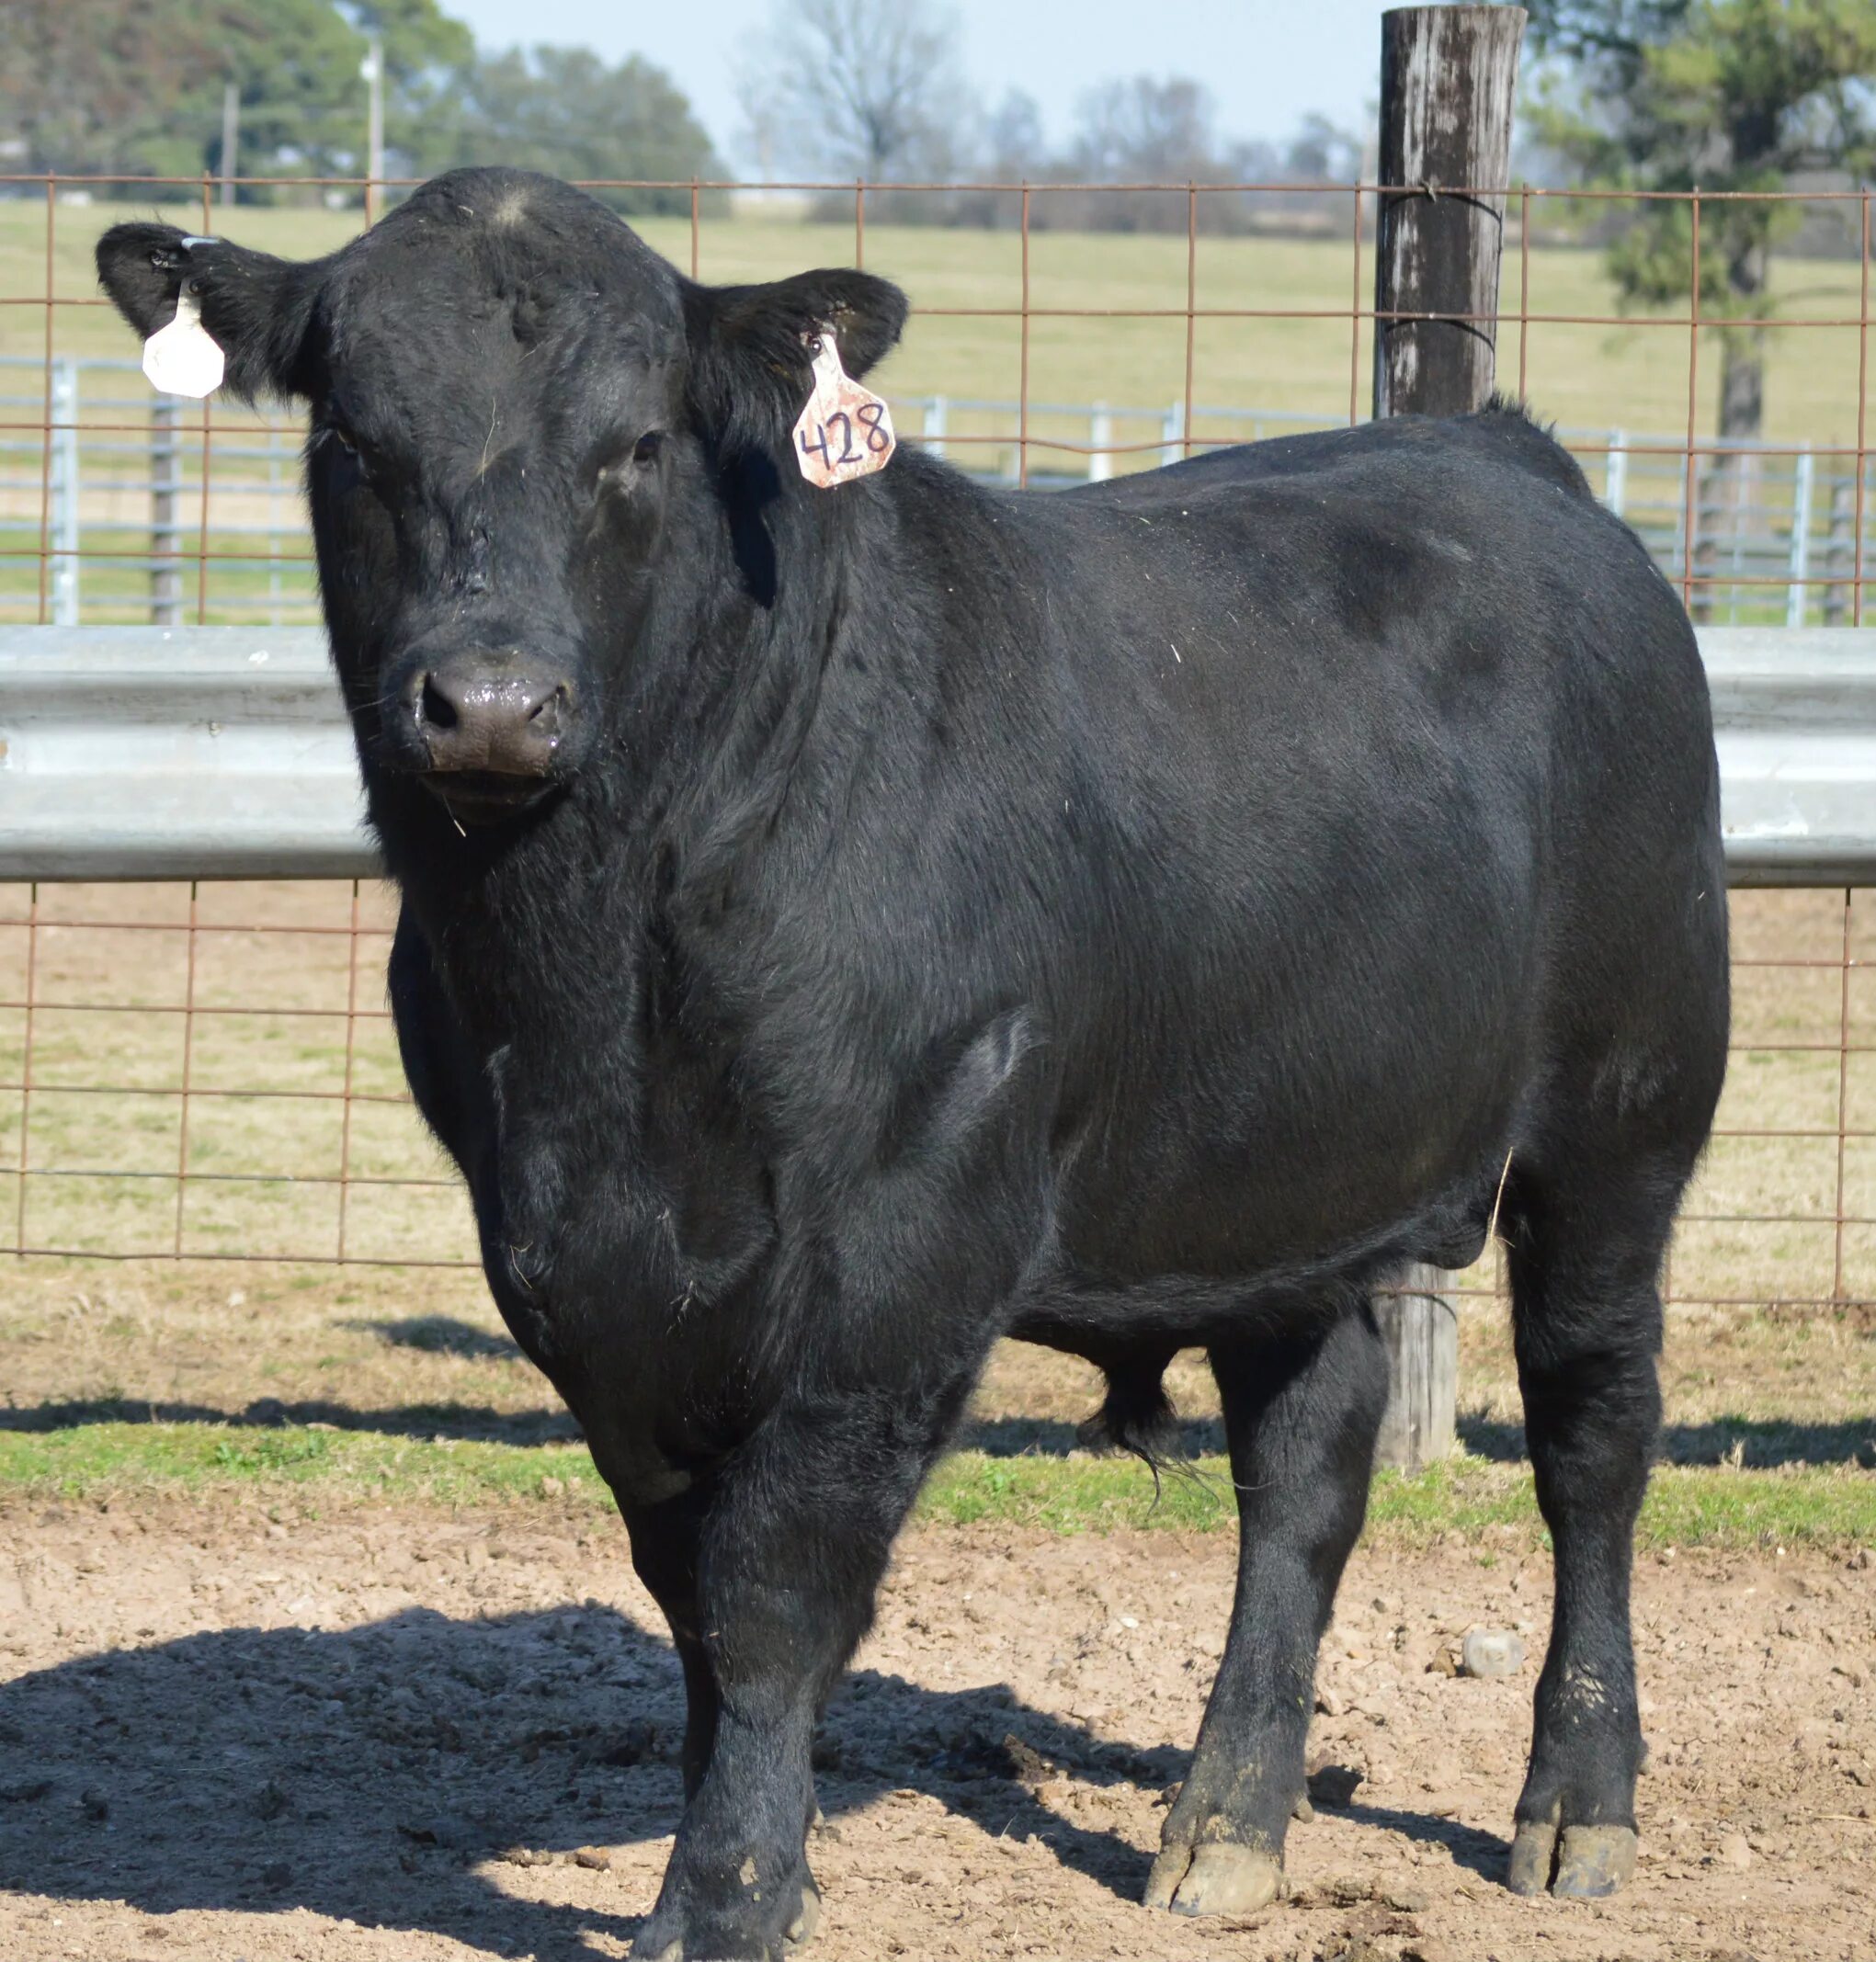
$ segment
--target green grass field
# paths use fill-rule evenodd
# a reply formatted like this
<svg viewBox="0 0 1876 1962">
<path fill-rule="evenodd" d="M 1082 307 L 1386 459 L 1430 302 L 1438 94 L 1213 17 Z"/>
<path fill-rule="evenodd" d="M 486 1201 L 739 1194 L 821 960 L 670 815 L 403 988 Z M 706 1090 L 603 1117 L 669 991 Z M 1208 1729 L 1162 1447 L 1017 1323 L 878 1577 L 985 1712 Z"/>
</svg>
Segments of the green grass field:
<svg viewBox="0 0 1876 1962">
<path fill-rule="evenodd" d="M 1019 399 L 1027 363 L 1030 471 L 1041 481 L 1086 472 L 1091 403 L 1110 405 L 1116 469 L 1146 468 L 1161 459 L 1165 417 L 1188 388 L 1188 248 L 1183 237 L 1037 232 L 1030 239 L 1026 338 L 1022 242 L 1014 232 L 869 225 L 864 263 L 906 287 L 915 308 L 905 339 L 874 379 L 896 405 L 902 437 L 923 437 L 929 398 L 947 399 L 949 455 L 976 471 L 1015 475 Z M 1358 293 L 1370 304 L 1372 249 L 1356 264 L 1345 196 L 1336 197 L 1336 237 L 1200 237 L 1192 268 L 1191 437 L 1233 442 L 1282 431 L 1286 416 L 1335 425 L 1366 413 L 1372 356 L 1369 326 L 1349 317 Z M 1514 237 L 1505 266 L 1499 378 L 1586 445 L 1585 466 L 1600 485 L 1609 435 L 1673 439 L 1688 429 L 1690 332 L 1652 316 L 1614 325 L 1573 323 L 1620 311 L 1599 251 L 1533 244 L 1527 267 Z M 63 205 L 0 201 L 0 395 L 7 396 L 0 449 L 0 618 L 38 618 L 45 356 L 133 360 L 135 341 L 96 291 L 90 249 L 107 224 L 148 208 Z M 182 552 L 191 561 L 209 531 L 208 619 L 263 622 L 316 618 L 297 498 L 272 498 L 267 484 L 297 478 L 292 433 L 270 459 L 259 455 L 260 418 L 221 401 L 209 412 L 214 493 L 203 509 L 201 412 L 186 409 L 180 454 Z M 1793 446 L 1853 444 L 1858 431 L 1859 332 L 1859 267 L 1787 257 L 1777 264 L 1766 390 L 1768 436 Z M 83 514 L 82 618 L 102 621 L 147 618 L 145 454 L 150 398 L 140 375 L 85 372 L 81 382 Z M 853 227 L 747 217 L 706 218 L 697 232 L 697 268 L 708 281 L 763 278 L 855 258 Z M 225 221 L 230 234 L 283 256 L 317 255 L 356 232 L 357 213 L 243 208 Z M 1684 476 L 1674 458 L 1633 457 L 1628 506 L 1637 521 L 1671 530 Z M 1719 349 L 1709 335 L 1699 346 L 1694 428 L 1714 428 Z M 644 236 L 688 270 L 693 240 L 688 221 L 644 220 Z M 1790 507 L 1789 482 L 1769 482 L 1758 494 L 1775 516 Z M 1784 595 L 1742 596 L 1767 618 L 1782 618 Z M 195 618 L 199 595 L 193 562 L 184 565 L 186 617 Z M 283 564 L 266 564 L 268 525 L 282 525 Z M 1821 503 L 1813 513 L 1821 544 L 1830 517 Z"/>
<path fill-rule="evenodd" d="M 1356 290 L 1370 304 L 1373 258 L 1365 245 L 1358 282 L 1345 218 L 1348 200 L 1336 197 L 1337 237 L 1319 240 L 1200 237 L 1194 281 L 1197 311 L 1267 310 L 1311 318 L 1199 319 L 1194 335 L 1193 393 L 1200 403 L 1288 410 L 1339 421 L 1349 412 L 1351 361 L 1364 414 L 1369 382 L 1369 341 L 1355 342 L 1347 316 Z M 1030 241 L 1029 388 L 1032 401 L 1165 405 L 1184 394 L 1188 244 L 1181 237 L 1040 232 Z M 1688 330 L 1663 325 L 1575 326 L 1547 320 L 1619 311 L 1598 251 L 1532 245 L 1526 362 L 1530 397 L 1541 413 L 1573 425 L 1675 432 L 1687 425 Z M 1020 382 L 1023 335 L 1018 319 L 944 317 L 937 309 L 1019 309 L 1023 301 L 1020 239 L 1014 233 L 873 225 L 866 229 L 865 264 L 909 290 L 915 316 L 904 344 L 880 372 L 884 393 L 1016 399 Z M 1767 385 L 1767 428 L 1793 442 L 1853 441 L 1857 418 L 1858 335 L 1855 327 L 1801 324 L 1857 315 L 1859 270 L 1853 262 L 1779 261 L 1771 289 L 1784 325 L 1772 338 Z M 52 352 L 74 355 L 133 357 L 131 337 L 97 296 L 90 248 L 106 225 L 147 207 L 56 207 L 52 218 Z M 698 272 L 711 282 L 772 278 L 818 264 L 853 263 L 853 228 L 729 217 L 705 220 L 699 231 Z M 245 209 L 214 221 L 241 241 L 290 257 L 330 251 L 358 229 L 358 214 Z M 42 203 L 0 203 L 0 298 L 28 301 L 45 296 L 48 215 Z M 46 349 L 43 307 L 0 306 L 0 354 L 40 357 Z M 1502 295 L 1501 379 L 1515 383 L 1518 369 L 1519 261 L 1514 232 Z M 643 220 L 638 227 L 649 242 L 688 271 L 691 233 L 687 221 Z M 1717 367 L 1710 344 L 1702 352 L 1696 426 L 1713 427 Z M 1050 318 L 1057 309 L 1170 310 L 1177 319 Z"/>
<path fill-rule="evenodd" d="M 1014 232 L 872 225 L 865 232 L 864 263 L 904 285 L 915 305 L 907 335 L 876 376 L 907 439 L 927 435 L 931 398 L 946 399 L 949 455 L 972 470 L 1014 477 L 1026 367 L 1029 471 L 1040 482 L 1084 475 L 1093 435 L 1088 405 L 1109 404 L 1115 469 L 1143 469 L 1162 460 L 1168 413 L 1182 413 L 1188 387 L 1188 248 L 1182 237 L 1036 232 L 1029 251 L 1027 337 L 1022 244 Z M 1191 272 L 1190 384 L 1193 440 L 1238 441 L 1367 413 L 1372 336 L 1350 308 L 1372 285 L 1372 252 L 1364 244 L 1357 267 L 1345 196 L 1335 197 L 1337 237 L 1200 237 Z M 1598 251 L 1533 244 L 1527 265 L 1513 239 L 1505 267 L 1499 377 L 1577 438 L 1593 482 L 1602 484 L 1609 437 L 1674 439 L 1688 428 L 1690 334 L 1654 316 L 1615 325 L 1574 323 L 1620 311 Z M 46 206 L 28 198 L 0 206 L 0 370 L 6 429 L 0 439 L 0 618 L 30 621 L 42 613 L 40 544 L 45 355 L 133 360 L 135 342 L 95 289 L 90 248 L 107 224 L 142 207 Z M 183 416 L 179 462 L 185 618 L 257 623 L 316 620 L 308 548 L 295 494 L 297 437 L 290 427 L 267 456 L 262 418 L 220 401 L 208 413 L 213 494 L 201 498 L 203 414 L 190 404 Z M 148 618 L 148 393 L 139 374 L 82 374 L 81 618 L 101 622 Z M 1858 413 L 1858 266 L 1789 258 L 1779 262 L 1766 389 L 1768 436 L 1795 446 L 1853 444 Z M 855 258 L 853 227 L 747 217 L 706 218 L 697 231 L 697 268 L 710 281 L 762 278 Z M 241 209 L 225 221 L 231 235 L 288 257 L 320 255 L 355 233 L 357 213 Z M 1685 474 L 1675 458 L 1632 457 L 1626 506 L 1636 522 L 1671 535 Z M 1699 348 L 1694 428 L 1714 427 L 1719 349 L 1708 335 Z M 688 270 L 693 253 L 688 221 L 644 220 L 645 237 Z M 1775 531 L 1791 503 L 1788 460 L 1755 493 Z M 1827 482 L 1813 509 L 1818 572 L 1841 573 L 1834 559 Z M 1784 592 L 1728 594 L 1745 618 L 1782 620 Z M 196 560 L 207 530 L 208 582 L 199 584 Z"/>
<path fill-rule="evenodd" d="M 31 1098 L 0 1098 L 0 1209 L 28 1244 L 157 1257 L 0 1259 L 0 1495 L 261 1488 L 313 1506 L 416 1498 L 482 1506 L 600 1490 L 567 1417 L 503 1331 L 471 1259 L 474 1240 L 464 1198 L 406 1104 L 381 998 L 385 903 L 368 890 L 357 959 L 359 1020 L 347 1031 L 353 976 L 347 887 L 203 887 L 198 895 L 192 1019 L 175 1013 L 190 991 L 187 889 L 41 888 Z M 1677 1238 L 1664 1374 L 1666 1459 L 1643 1529 L 1649 1543 L 1737 1545 L 1876 1540 L 1876 1236 L 1865 1226 L 1843 1232 L 1845 1300 L 1834 1305 L 1841 993 L 1842 896 L 1735 894 L 1738 1041 L 1722 1124 L 1778 1135 L 1720 1138 L 1688 1204 L 1693 1214 L 1784 1214 L 1760 1223 L 1690 1219 Z M 1131 1525 L 1209 1527 L 1227 1521 L 1214 1393 L 1199 1357 L 1180 1357 L 1170 1378 L 1206 1480 L 1168 1479 L 1158 1499 L 1141 1467 L 1076 1454 L 1073 1428 L 1099 1401 L 1090 1369 L 1012 1344 L 998 1351 L 961 1440 L 923 1502 L 928 1521 L 1009 1521 L 1068 1531 Z M 1427 1479 L 1378 1484 L 1373 1529 L 1409 1541 L 1436 1532 L 1536 1534 L 1504 1301 L 1473 1294 L 1461 1312 L 1462 1457 Z M 1876 1076 L 1858 1052 L 1846 1087 L 1845 1208 L 1876 1214 L 1876 1153 L 1865 1137 Z M 17 1084 L 24 1065 L 25 929 L 3 926 L 0 958 L 0 1066 Z M 356 1259 L 464 1265 L 335 1267 L 342 1167 L 362 1181 L 345 1195 L 347 1250 Z M 1852 970 L 1852 1040 L 1868 1042 L 1876 1004 L 1861 965 Z M 1876 953 L 1876 916 L 1852 913 L 1851 953 L 1862 964 Z M 20 1116 L 28 1117 L 32 1177 L 19 1212 Z M 357 1103 L 347 1132 L 340 1101 L 349 1060 Z M 26 894 L 0 892 L 0 918 L 19 919 Z M 187 1134 L 178 1096 L 187 1054 L 191 1096 Z M 1490 1260 L 1465 1280 L 1491 1287 Z"/>
</svg>

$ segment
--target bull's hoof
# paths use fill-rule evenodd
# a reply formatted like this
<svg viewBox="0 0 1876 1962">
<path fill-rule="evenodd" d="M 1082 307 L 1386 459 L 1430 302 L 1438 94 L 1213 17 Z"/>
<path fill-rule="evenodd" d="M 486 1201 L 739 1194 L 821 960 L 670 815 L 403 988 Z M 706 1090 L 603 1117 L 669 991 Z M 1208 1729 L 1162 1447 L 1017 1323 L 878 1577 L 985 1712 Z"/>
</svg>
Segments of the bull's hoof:
<svg viewBox="0 0 1876 1962">
<path fill-rule="evenodd" d="M 1553 1820 L 1528 1820 L 1518 1823 L 1508 1862 L 1506 1882 L 1513 1893 L 1532 1897 L 1547 1890 L 1562 1898 L 1597 1899 L 1614 1894 L 1634 1875 L 1639 1840 L 1633 1829 L 1619 1825 L 1575 1825 L 1559 1829 Z"/>
<path fill-rule="evenodd" d="M 802 1885 L 796 1912 L 780 1932 L 766 1934 L 757 1927 L 733 1925 L 721 1918 L 695 1917 L 676 1934 L 670 1931 L 671 1915 L 663 1902 L 641 1929 L 632 1947 L 633 1962 L 792 1962 L 797 1951 L 812 1940 L 821 1918 L 821 1896 L 811 1879 Z"/>
<path fill-rule="evenodd" d="M 811 1941 L 818 1928 L 821 1917 L 821 1896 L 811 1881 L 803 1888 L 800 1911 L 786 1931 L 785 1939 L 790 1950 L 797 1948 Z"/>
<path fill-rule="evenodd" d="M 1154 1861 L 1145 1890 L 1144 1905 L 1187 1915 L 1254 1913 L 1275 1899 L 1281 1882 L 1280 1862 L 1269 1852 L 1224 1842 L 1209 1842 L 1195 1848 L 1180 1845 L 1166 1847 Z"/>
</svg>

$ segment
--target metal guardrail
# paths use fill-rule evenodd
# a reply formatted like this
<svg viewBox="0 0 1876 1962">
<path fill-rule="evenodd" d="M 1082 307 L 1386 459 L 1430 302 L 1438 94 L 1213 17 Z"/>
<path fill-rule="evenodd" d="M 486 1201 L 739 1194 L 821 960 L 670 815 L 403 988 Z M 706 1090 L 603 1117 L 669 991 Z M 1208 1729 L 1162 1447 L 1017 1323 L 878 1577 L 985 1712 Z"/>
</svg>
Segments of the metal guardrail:
<svg viewBox="0 0 1876 1962">
<path fill-rule="evenodd" d="M 1866 886 L 1876 884 L 1876 629 L 1702 628 L 1697 632 L 1713 700 L 1729 883 L 1737 886 Z"/>
<path fill-rule="evenodd" d="M 381 868 L 365 829 L 349 731 L 319 629 L 0 628 L 0 879 L 17 881 L 370 878 Z M 1876 629 L 1705 629 L 1699 635 L 1714 698 L 1730 882 L 1738 886 L 1876 886 Z"/>
<path fill-rule="evenodd" d="M 380 863 L 361 822 L 362 801 L 353 744 L 321 629 L 28 627 L 0 629 L 0 879 L 61 880 L 378 877 Z"/>
</svg>

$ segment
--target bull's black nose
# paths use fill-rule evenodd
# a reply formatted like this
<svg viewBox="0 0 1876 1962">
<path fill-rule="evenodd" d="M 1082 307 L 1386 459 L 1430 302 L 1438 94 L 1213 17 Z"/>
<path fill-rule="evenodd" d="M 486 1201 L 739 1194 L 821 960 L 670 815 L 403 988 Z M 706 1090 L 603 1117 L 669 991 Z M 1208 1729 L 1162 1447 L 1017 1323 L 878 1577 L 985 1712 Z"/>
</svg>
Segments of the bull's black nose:
<svg viewBox="0 0 1876 1962">
<path fill-rule="evenodd" d="M 417 673 L 409 685 L 405 700 L 432 772 L 476 772 L 496 777 L 541 777 L 551 774 L 572 721 L 572 692 L 565 679 L 514 663 L 471 658 L 449 661 Z"/>
</svg>

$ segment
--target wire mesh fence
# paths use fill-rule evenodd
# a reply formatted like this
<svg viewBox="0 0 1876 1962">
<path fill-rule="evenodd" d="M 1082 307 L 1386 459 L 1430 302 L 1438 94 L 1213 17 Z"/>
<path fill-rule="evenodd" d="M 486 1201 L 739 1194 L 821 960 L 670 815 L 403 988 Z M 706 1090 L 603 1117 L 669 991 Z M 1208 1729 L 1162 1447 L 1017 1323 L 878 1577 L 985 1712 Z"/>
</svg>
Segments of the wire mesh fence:
<svg viewBox="0 0 1876 1962">
<path fill-rule="evenodd" d="M 883 377 L 889 392 L 938 412 L 922 434 L 965 467 L 1025 482 L 1073 481 L 1245 439 L 1246 425 L 1282 417 L 1322 427 L 1364 414 L 1377 318 L 1370 301 L 1372 220 L 1387 187 L 1371 185 L 745 185 L 620 182 L 589 187 L 602 194 L 688 204 L 688 217 L 641 217 L 638 229 L 684 269 L 708 279 L 761 278 L 840 256 L 900 277 L 916 303 L 912 332 Z M 1634 517 L 1696 611 L 1744 620 L 1862 619 L 1876 505 L 1868 440 L 1871 191 L 1751 194 L 1797 228 L 1758 312 L 1703 317 L 1701 215 L 1740 201 L 1737 194 L 1563 193 L 1522 186 L 1507 193 L 1505 278 L 1495 318 L 1500 380 L 1556 421 L 1599 490 Z M 219 208 L 210 180 L 99 180 L 0 176 L 0 355 L 5 482 L 0 507 L 0 607 L 11 618 L 54 618 L 88 584 L 100 609 L 137 603 L 137 576 L 198 620 L 301 618 L 310 588 L 305 537 L 291 499 L 293 425 L 222 403 L 160 411 L 115 386 L 89 405 L 77 396 L 74 359 L 125 356 L 125 331 L 95 289 L 89 246 L 119 205 L 186 198 L 180 214 L 291 255 L 333 249 L 398 185 L 244 179 L 235 195 L 315 200 Z M 1689 278 L 1685 306 L 1624 312 L 1596 243 L 1626 216 L 1665 199 L 1688 208 Z M 1720 335 L 1762 343 L 1771 436 L 1716 436 Z M 148 493 L 164 510 L 131 513 L 131 483 L 86 508 L 80 452 L 108 442 L 167 456 Z M 999 222 L 973 229 L 893 221 L 934 198 Z M 1173 228 L 1089 233 L 1105 210 L 1115 222 Z"/>
<path fill-rule="evenodd" d="M 392 902 L 372 885 L 54 886 L 0 891 L 0 1193 L 16 1256 L 470 1265 L 475 1242 L 464 1197 L 408 1106 L 382 992 Z M 899 278 L 915 303 L 908 338 L 881 379 L 903 431 L 979 475 L 1041 485 L 1096 480 L 1253 437 L 1359 421 L 1367 403 L 1376 312 L 1367 298 L 1378 187 L 973 187 L 999 224 L 973 230 L 881 221 L 904 188 L 770 186 L 764 194 L 819 200 L 781 216 L 722 198 L 745 187 L 684 185 L 689 215 L 632 221 L 681 269 L 708 279 L 763 278 L 842 257 Z M 1864 622 L 1876 502 L 1870 451 L 1870 192 L 1813 194 L 1790 201 L 1833 214 L 1830 255 L 1785 255 L 1771 311 L 1724 331 L 1764 335 L 1768 434 L 1750 442 L 1716 437 L 1718 358 L 1695 281 L 1684 307 L 1630 316 L 1617 306 L 1598 253 L 1563 221 L 1594 201 L 1518 188 L 1508 198 L 1505 289 L 1496 321 L 1501 383 L 1554 417 L 1600 496 L 1632 520 L 1697 614 L 1775 624 Z M 290 414 L 153 400 L 127 369 L 124 330 L 94 289 L 89 246 L 116 211 L 74 180 L 11 178 L 0 195 L 0 618 L 299 623 L 317 618 Z M 1736 1047 L 1717 1135 L 1674 1245 L 1668 1293 L 1680 1305 L 1812 1308 L 1876 1300 L 1876 899 L 1840 890 L 1734 894 Z M 292 255 L 328 251 L 359 225 L 357 210 L 214 205 L 212 186 L 153 181 L 118 189 L 127 198 L 189 194 L 187 220 Z M 1054 224 L 1052 199 L 1110 198 L 1183 214 L 1177 230 L 1093 234 Z M 1701 200 L 1687 199 L 1697 259 Z"/>
<path fill-rule="evenodd" d="M 460 1184 L 417 1121 L 404 1088 L 382 986 L 395 903 L 385 889 L 357 881 L 43 886 L 0 890 L 0 1248 L 19 1256 L 289 1261 L 349 1265 L 472 1265 L 475 1239 Z M 1876 1299 L 1876 894 L 1844 890 L 1735 893 L 1735 1049 L 1713 1145 L 1683 1216 L 1669 1271 L 1670 1298 L 1684 1304 L 1810 1307 Z M 1469 1285 L 1494 1291 L 1500 1276 L 1481 1269 Z"/>
</svg>

